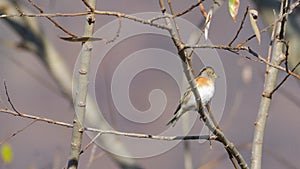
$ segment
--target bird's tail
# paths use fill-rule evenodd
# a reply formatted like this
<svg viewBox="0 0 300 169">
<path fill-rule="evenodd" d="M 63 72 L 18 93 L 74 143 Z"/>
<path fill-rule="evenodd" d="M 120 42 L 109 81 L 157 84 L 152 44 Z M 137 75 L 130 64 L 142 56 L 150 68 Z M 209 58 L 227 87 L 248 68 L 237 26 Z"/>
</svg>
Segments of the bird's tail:
<svg viewBox="0 0 300 169">
<path fill-rule="evenodd" d="M 181 109 L 181 105 L 179 105 L 176 110 L 174 114 L 174 116 L 167 124 L 168 127 L 170 125 L 175 126 L 176 123 L 183 114 L 183 110 Z"/>
</svg>

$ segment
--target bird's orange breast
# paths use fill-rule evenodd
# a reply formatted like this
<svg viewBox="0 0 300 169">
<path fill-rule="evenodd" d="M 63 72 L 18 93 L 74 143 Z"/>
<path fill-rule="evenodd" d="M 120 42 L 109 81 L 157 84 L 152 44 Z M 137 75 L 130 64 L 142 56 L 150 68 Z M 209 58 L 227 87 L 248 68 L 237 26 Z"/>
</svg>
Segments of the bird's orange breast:
<svg viewBox="0 0 300 169">
<path fill-rule="evenodd" d="M 206 85 L 207 86 L 212 85 L 212 81 L 211 80 L 207 78 L 200 77 L 196 79 L 197 85 L 201 85 L 199 86 Z"/>
</svg>

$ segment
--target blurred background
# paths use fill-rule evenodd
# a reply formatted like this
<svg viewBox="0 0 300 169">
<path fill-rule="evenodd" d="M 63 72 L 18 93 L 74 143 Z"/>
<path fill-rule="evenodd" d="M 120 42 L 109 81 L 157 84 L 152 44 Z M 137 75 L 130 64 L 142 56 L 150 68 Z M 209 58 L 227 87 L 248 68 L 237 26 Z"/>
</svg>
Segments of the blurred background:
<svg viewBox="0 0 300 169">
<path fill-rule="evenodd" d="M 0 23 L 0 90 L 1 108 L 9 107 L 5 93 L 3 81 L 6 81 L 10 96 L 15 106 L 20 112 L 65 122 L 72 123 L 74 115 L 73 106 L 57 83 L 57 79 L 51 75 L 50 66 L 46 64 L 48 57 L 43 58 L 33 49 L 29 50 L 19 34 L 12 27 L 8 20 L 1 18 Z M 129 54 L 137 49 L 160 48 L 176 54 L 176 50 L 173 46 L 171 39 L 157 37 L 149 35 L 144 37 L 135 37 L 117 45 L 104 59 L 97 71 L 95 91 L 97 96 L 97 101 L 103 111 L 103 116 L 117 131 L 157 134 L 166 128 L 165 124 L 172 116 L 177 106 L 181 94 L 173 78 L 163 72 L 151 69 L 139 73 L 130 84 L 129 96 L 132 103 L 138 110 L 145 111 L 151 106 L 148 100 L 149 93 L 155 89 L 161 89 L 165 93 L 167 100 L 164 111 L 160 117 L 151 123 L 136 123 L 128 120 L 119 114 L 114 105 L 110 93 L 111 79 L 117 65 Z M 265 64 L 248 60 L 227 51 L 217 50 L 225 70 L 226 86 L 215 89 L 217 93 L 225 88 L 226 92 L 225 108 L 220 123 L 224 133 L 238 148 L 249 164 L 251 155 L 251 143 L 253 138 L 254 126 L 263 89 Z M 300 111 L 299 81 L 291 76 L 273 96 L 266 128 L 263 150 L 263 168 L 299 168 L 300 144 L 299 128 L 300 124 L 298 119 Z M 67 161 L 70 148 L 71 129 L 42 122 L 36 122 L 28 128 L 7 141 L 12 147 L 14 155 L 10 168 L 63 168 Z M 249 2 L 241 1 L 236 24 L 231 18 L 228 11 L 228 3 L 227 1 L 214 13 L 209 32 L 209 40 L 216 45 L 226 45 L 232 40 L 238 29 L 247 5 L 259 11 L 258 27 L 262 29 L 272 22 L 274 8 L 278 12 L 280 3 L 276 1 L 257 1 Z M 80 43 L 74 43 L 61 40 L 58 36 L 67 36 L 61 30 L 56 27 L 44 17 L 36 17 L 36 22 L 41 28 L 41 35 L 53 45 L 55 51 L 49 54 L 57 53 L 65 64 L 68 73 L 72 73 L 78 56 L 82 47 Z M 193 168 L 233 168 L 222 145 L 214 141 L 201 144 L 197 141 L 188 141 L 192 156 Z M 184 168 L 184 142 L 180 143 L 167 152 L 146 158 L 139 158 L 135 160 L 141 168 Z M 130 14 L 146 12 L 160 12 L 158 1 L 134 0 L 121 1 L 117 0 L 97 1 L 97 10 L 114 11 Z M 53 1 L 37 1 L 36 2 L 46 13 L 72 13 L 84 11 L 86 6 L 80 1 L 69 0 Z M 99 147 L 95 151 L 100 156 L 88 166 L 88 162 L 92 147 L 80 156 L 79 168 L 121 168 L 110 154 Z M 299 8 L 296 8 L 290 19 L 287 33 L 290 39 L 290 69 L 299 59 Z M 25 127 L 32 120 L 1 113 L 0 120 L 0 140 Z M 77 17 L 56 17 L 55 20 L 76 35 L 83 35 L 85 16 Z M 270 39 L 270 31 L 262 34 L 261 44 L 257 46 L 257 40 L 253 39 L 246 44 L 266 58 Z M 182 17 L 197 26 L 203 25 L 204 19 L 197 7 Z M 254 34 L 248 18 L 236 42 L 241 42 Z M 174 11 L 179 12 L 190 7 L 196 1 L 188 0 L 184 1 L 172 0 Z M 109 16 L 96 16 L 96 30 L 117 18 Z M 39 12 L 26 1 L 17 1 L 21 10 L 26 8 L 31 13 Z M 14 5 L 7 1 L 1 1 L 0 8 L 2 13 L 8 13 Z M 199 135 L 201 123 L 197 121 L 188 135 Z M 195 71 L 199 72 L 203 65 L 196 58 L 193 64 Z M 279 83 L 286 74 L 280 70 L 278 78 Z M 83 147 L 91 140 L 85 134 Z M 205 1 L 203 5 L 208 10 L 212 4 Z M 0 167 L 5 169 L 5 164 L 1 162 Z M 121 30 L 130 28 L 122 26 Z M 23 36 L 28 32 L 24 31 Z"/>
</svg>

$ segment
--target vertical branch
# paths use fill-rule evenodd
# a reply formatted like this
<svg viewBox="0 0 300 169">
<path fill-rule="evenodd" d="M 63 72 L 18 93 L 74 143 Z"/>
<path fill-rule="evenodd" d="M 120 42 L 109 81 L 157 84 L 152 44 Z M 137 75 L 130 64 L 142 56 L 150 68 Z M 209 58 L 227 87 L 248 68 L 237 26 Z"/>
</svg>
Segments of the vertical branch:
<svg viewBox="0 0 300 169">
<path fill-rule="evenodd" d="M 268 67 L 270 68 L 266 71 L 264 88 L 259 109 L 256 120 L 255 127 L 253 142 L 251 162 L 251 169 L 261 169 L 262 153 L 262 149 L 264 133 L 265 126 L 269 108 L 272 97 L 272 92 L 275 86 L 276 81 L 278 72 L 278 69 L 272 67 Z M 271 63 L 277 66 L 284 60 L 283 54 L 284 46 L 285 27 L 286 23 L 287 15 L 281 19 L 281 21 L 276 23 L 275 39 L 274 44 L 271 55 Z M 287 12 L 288 4 L 288 0 L 281 0 L 281 7 L 279 17 L 280 18 Z"/>
<path fill-rule="evenodd" d="M 86 101 L 88 86 L 88 75 L 91 55 L 92 47 L 92 41 L 88 41 L 83 44 L 83 49 L 79 57 L 80 63 L 80 67 L 78 71 L 78 78 L 76 81 L 77 84 L 75 100 L 74 104 L 76 113 L 74 117 L 73 123 L 74 125 L 72 134 L 71 149 L 69 157 L 68 165 L 68 169 L 76 169 L 78 166 L 79 159 L 82 141 L 82 137 L 84 129 L 83 123 L 85 119 L 86 105 Z M 86 21 L 85 25 L 84 36 L 88 37 L 92 37 L 94 30 L 94 26 L 95 18 L 93 13 L 86 16 Z M 97 1 L 93 0 L 89 0 L 88 2 L 84 1 L 89 4 L 88 9 L 95 7 Z"/>
<path fill-rule="evenodd" d="M 192 73 L 191 68 L 188 61 L 187 60 L 187 55 L 188 55 L 184 44 L 176 37 L 176 34 L 170 22 L 169 18 L 166 17 L 165 20 L 166 24 L 169 29 L 169 33 L 172 39 L 172 40 L 178 51 L 178 55 L 179 55 L 182 61 L 182 65 L 184 70 L 184 72 L 195 98 L 198 105 L 198 112 L 200 115 L 200 117 L 205 124 L 213 134 L 217 137 L 216 140 L 222 143 L 227 152 L 233 156 L 236 160 L 241 168 L 244 169 L 248 169 L 247 163 L 232 142 L 226 138 L 226 137 L 223 132 L 217 129 L 210 121 L 204 112 L 200 95 L 197 89 L 196 82 Z M 163 1 L 164 0 L 159 0 L 160 7 L 163 14 L 164 16 L 166 11 Z"/>
<path fill-rule="evenodd" d="M 190 143 L 188 142 L 184 142 L 184 163 L 185 169 L 192 169 L 193 167 L 193 165 L 191 151 Z M 176 21 L 176 18 L 172 18 L 177 35 L 179 41 L 182 42 L 182 39 L 180 33 L 179 27 Z M 175 13 L 172 6 L 171 0 L 168 0 L 167 2 L 172 16 L 175 16 Z M 191 57 L 187 57 L 187 59 L 191 67 L 191 70 L 194 76 L 192 77 L 196 77 L 195 76 L 194 70 L 192 66 L 192 62 Z M 186 133 L 187 129 L 188 123 L 187 119 L 183 121 L 183 129 Z M 169 26 L 171 26 L 170 24 Z"/>
<path fill-rule="evenodd" d="M 36 18 L 32 17 L 9 17 L 3 19 L 6 23 L 8 27 L 16 33 L 20 38 L 22 43 L 20 44 L 22 48 L 33 54 L 42 62 L 44 66 L 59 88 L 64 97 L 71 103 L 73 103 L 72 94 L 72 76 L 63 58 L 57 51 L 51 42 L 47 37 L 44 32 L 39 25 Z M 130 157 L 132 156 L 130 152 L 125 145 L 122 144 L 117 136 L 113 135 L 109 137 L 103 137 L 98 139 L 102 144 L 106 145 L 115 152 L 118 151 L 125 156 Z M 19 13 L 17 12 L 26 13 L 30 13 L 26 7 L 16 1 L 0 1 L 0 13 L 4 14 Z M 112 158 L 120 167 L 128 169 L 139 169 L 141 168 L 135 159 L 129 158 L 122 158 L 119 156 L 112 154 L 111 155 Z M 105 130 L 111 130 L 110 126 L 106 124 L 103 116 L 100 116 L 100 119 L 96 122 L 92 125 Z M 90 101 L 87 111 L 91 113 L 89 113 L 90 116 L 93 112 L 97 112 L 97 105 L 94 101 Z M 86 0 L 82 0 L 86 5 L 89 9 L 88 10 L 92 11 L 95 9 Z M 119 34 L 120 26 L 116 35 L 116 38 Z M 16 2 L 18 7 L 19 11 L 16 10 Z M 40 9 L 42 7 L 37 7 Z"/>
</svg>

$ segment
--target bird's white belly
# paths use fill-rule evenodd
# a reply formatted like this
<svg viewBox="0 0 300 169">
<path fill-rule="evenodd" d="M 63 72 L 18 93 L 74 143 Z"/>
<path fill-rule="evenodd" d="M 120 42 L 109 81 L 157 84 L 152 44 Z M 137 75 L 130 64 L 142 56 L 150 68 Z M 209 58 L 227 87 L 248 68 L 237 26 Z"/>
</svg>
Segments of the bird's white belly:
<svg viewBox="0 0 300 169">
<path fill-rule="evenodd" d="M 213 96 L 215 91 L 214 92 L 215 88 L 214 86 L 207 87 L 209 86 L 206 87 L 198 88 L 198 91 L 200 95 L 202 103 L 203 106 L 207 105 Z M 196 101 L 193 93 L 192 95 L 187 103 L 188 104 L 183 104 L 182 107 L 183 109 L 190 110 L 197 110 L 197 108 Z"/>
<path fill-rule="evenodd" d="M 207 86 L 208 87 L 203 87 L 199 89 L 198 87 L 198 91 L 200 95 L 203 106 L 204 105 L 208 104 L 209 102 L 212 98 L 214 94 L 214 87 L 213 85 L 209 87 Z"/>
</svg>

